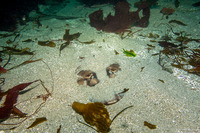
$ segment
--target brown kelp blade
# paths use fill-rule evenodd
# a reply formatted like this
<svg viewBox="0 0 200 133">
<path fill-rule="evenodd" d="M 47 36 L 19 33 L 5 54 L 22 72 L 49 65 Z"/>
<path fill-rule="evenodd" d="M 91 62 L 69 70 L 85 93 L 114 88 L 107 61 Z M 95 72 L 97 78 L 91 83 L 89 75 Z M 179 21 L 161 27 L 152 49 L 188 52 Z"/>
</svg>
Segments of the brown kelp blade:
<svg viewBox="0 0 200 133">
<path fill-rule="evenodd" d="M 46 117 L 39 117 L 41 118 L 36 118 L 36 120 L 26 129 L 32 128 L 38 125 L 39 124 L 44 122 L 47 121 Z"/>
<path fill-rule="evenodd" d="M 9 69 L 6 71 L 9 71 L 13 69 L 17 68 L 23 65 L 24 65 L 35 62 L 43 60 L 42 59 L 41 57 L 40 59 L 34 60 L 29 60 L 25 61 L 20 64 Z"/>
<path fill-rule="evenodd" d="M 38 45 L 51 47 L 55 47 L 57 45 L 52 41 L 38 41 Z"/>
<path fill-rule="evenodd" d="M 75 39 L 80 38 L 78 37 L 82 34 L 78 32 L 79 33 L 71 34 L 70 36 L 69 31 L 71 30 L 67 29 L 66 28 L 65 33 L 63 36 L 63 40 L 64 40 L 68 42 L 69 42 Z"/>
<path fill-rule="evenodd" d="M 61 124 L 57 130 L 57 133 L 60 133 L 61 128 Z"/>
<path fill-rule="evenodd" d="M 34 55 L 34 53 L 30 51 L 30 48 L 26 47 L 27 48 L 20 49 L 14 48 L 17 46 L 13 47 L 6 47 L 0 46 L 5 50 L 0 51 L 0 53 L 9 54 L 11 53 L 13 55 Z"/>
<path fill-rule="evenodd" d="M 157 126 L 146 121 L 144 121 L 144 126 L 146 126 L 151 129 L 156 129 Z"/>
<path fill-rule="evenodd" d="M 61 45 L 59 51 L 59 57 L 61 55 L 61 51 L 71 43 L 68 41 L 62 44 Z"/>
<path fill-rule="evenodd" d="M 22 118 L 22 117 L 26 117 L 26 115 L 28 114 L 24 113 L 15 106 L 13 106 L 12 113 L 13 114 L 18 116 Z"/>
</svg>

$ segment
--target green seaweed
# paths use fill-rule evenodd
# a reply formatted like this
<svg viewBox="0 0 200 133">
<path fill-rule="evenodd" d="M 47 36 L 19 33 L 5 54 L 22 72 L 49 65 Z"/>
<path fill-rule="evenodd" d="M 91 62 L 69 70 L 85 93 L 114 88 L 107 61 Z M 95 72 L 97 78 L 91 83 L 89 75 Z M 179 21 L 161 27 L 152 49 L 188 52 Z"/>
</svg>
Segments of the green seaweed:
<svg viewBox="0 0 200 133">
<path fill-rule="evenodd" d="M 132 50 L 128 50 L 130 51 L 123 49 L 123 53 L 128 57 L 136 57 L 136 55 L 134 51 Z"/>
</svg>

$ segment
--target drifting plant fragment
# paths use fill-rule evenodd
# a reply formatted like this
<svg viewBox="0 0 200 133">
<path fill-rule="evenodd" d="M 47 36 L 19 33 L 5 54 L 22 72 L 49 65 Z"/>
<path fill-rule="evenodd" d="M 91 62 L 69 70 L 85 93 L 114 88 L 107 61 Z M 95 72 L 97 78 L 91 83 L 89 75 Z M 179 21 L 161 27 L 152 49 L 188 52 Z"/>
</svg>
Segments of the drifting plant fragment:
<svg viewBox="0 0 200 133">
<path fill-rule="evenodd" d="M 6 70 L 9 71 L 13 69 L 17 68 L 24 65 L 35 62 L 40 61 L 43 59 L 41 58 L 42 59 L 30 60 L 30 59 L 26 61 L 25 61 L 20 64 L 9 69 Z"/>
<path fill-rule="evenodd" d="M 173 73 L 172 69 L 168 67 L 166 67 L 166 63 L 171 66 L 174 67 L 185 70 L 186 71 L 193 74 L 200 75 L 200 51 L 197 47 L 197 49 L 189 49 L 188 51 L 188 47 L 186 45 L 189 41 L 193 41 L 200 42 L 199 39 L 188 38 L 187 35 L 183 35 L 184 32 L 180 32 L 179 34 L 174 34 L 179 36 L 174 40 L 178 41 L 179 44 L 174 44 L 173 42 L 165 41 L 167 40 L 162 41 L 158 41 L 159 45 L 164 49 L 160 51 L 161 52 L 153 55 L 159 55 L 159 58 L 158 63 L 162 68 L 164 70 L 170 72 L 168 73 Z M 171 63 L 167 63 L 171 61 L 173 62 Z M 172 32 L 174 33 L 173 30 Z"/>
<path fill-rule="evenodd" d="M 77 39 L 80 37 L 81 33 L 77 32 L 79 33 L 71 34 L 70 36 L 69 31 L 71 30 L 67 29 L 66 28 L 65 33 L 63 36 L 63 40 L 65 41 L 67 41 L 62 44 L 61 45 L 59 51 L 59 55 L 61 55 L 61 51 L 66 47 L 69 45 L 72 40 Z M 85 43 L 89 43 L 91 42 L 87 42 Z M 93 43 L 92 41 L 91 43 Z"/>
<path fill-rule="evenodd" d="M 24 89 L 28 86 L 35 82 L 37 82 L 40 80 L 36 80 L 32 82 L 24 83 L 20 84 L 12 88 L 7 91 L 8 92 L 6 98 L 5 103 L 4 101 L 4 106 L 0 108 L 0 112 L 1 112 L 0 116 L 0 120 L 8 118 L 12 112 L 12 110 L 14 106 L 15 103 L 17 103 L 17 99 L 19 94 L 19 90 L 20 91 Z M 1 95 L 3 93 L 1 92 L 0 92 Z"/>
<path fill-rule="evenodd" d="M 64 42 L 66 43 L 62 43 L 59 50 L 59 57 L 61 55 L 61 51 L 71 43 L 69 42 Z"/>
<path fill-rule="evenodd" d="M 141 67 L 140 73 L 141 72 L 143 71 L 145 67 Z"/>
<path fill-rule="evenodd" d="M 157 80 L 163 83 L 165 83 L 164 80 L 160 79 Z"/>
<path fill-rule="evenodd" d="M 12 112 L 12 114 L 19 116 L 21 118 L 26 117 L 27 114 L 22 112 L 23 111 L 21 111 L 15 106 L 14 105 Z"/>
<path fill-rule="evenodd" d="M 108 131 L 109 128 L 111 124 L 111 120 L 110 120 L 108 111 L 107 110 L 103 104 L 101 103 L 96 102 L 94 103 L 89 103 L 85 104 L 77 102 L 75 102 L 72 104 L 72 108 L 79 114 L 82 115 L 84 119 L 89 125 L 94 126 L 96 127 L 98 131 L 103 132 Z"/>
<path fill-rule="evenodd" d="M 67 29 L 66 28 L 65 33 L 63 36 L 63 40 L 64 40 L 68 42 L 73 41 L 71 40 L 78 39 L 80 37 L 81 33 L 77 32 L 79 33 L 71 34 L 70 36 L 69 31 L 71 30 Z"/>
<path fill-rule="evenodd" d="M 5 83 L 5 78 L 0 78 L 0 87 L 4 85 Z M 1 101 L 1 97 L 0 95 L 0 99 Z M 0 91 L 1 91 L 1 90 L 0 89 Z"/>
<path fill-rule="evenodd" d="M 97 132 L 106 133 L 108 132 L 112 123 L 117 116 L 127 109 L 134 106 L 131 106 L 127 107 L 121 111 L 116 115 L 114 117 L 112 120 L 109 117 L 109 113 L 105 107 L 103 103 L 96 102 L 94 103 L 89 103 L 85 104 L 77 102 L 73 102 L 72 107 L 78 114 L 82 115 L 84 119 L 89 125 L 88 125 L 84 123 L 79 121 L 81 123 L 97 131 Z M 92 127 L 90 126 L 94 126 L 98 129 L 95 129 Z"/>
<path fill-rule="evenodd" d="M 38 45 L 51 47 L 55 47 L 57 45 L 52 41 L 38 41 Z"/>
<path fill-rule="evenodd" d="M 52 80 L 52 89 L 51 93 L 45 86 L 41 79 L 37 80 L 33 81 L 34 82 L 23 83 L 16 86 L 11 89 L 7 90 L 8 91 L 2 92 L 0 89 L 0 101 L 4 95 L 5 96 L 6 96 L 3 106 L 0 109 L 0 125 L 7 126 L 13 126 L 15 127 L 4 129 L 7 130 L 13 130 L 18 127 L 25 121 L 29 118 L 31 117 L 40 110 L 43 104 L 45 104 L 45 103 L 49 96 L 51 96 L 52 93 L 54 89 L 54 82 L 51 69 L 49 67 L 43 60 L 42 62 L 46 65 L 50 71 Z M 24 101 L 27 101 L 33 99 L 37 99 L 41 98 L 43 100 L 34 111 L 34 112 L 28 115 L 19 110 L 16 106 L 21 103 L 17 103 L 17 99 L 20 91 L 24 90 L 27 87 L 33 83 L 38 82 L 38 80 L 47 93 L 45 94 L 41 94 L 37 96 L 34 98 L 28 98 L 30 99 Z M 23 118 L 22 120 L 17 122 L 18 123 L 8 123 L 7 120 L 4 124 L 5 119 L 6 120 L 10 118 L 10 119 L 17 118 Z M 1 82 L 1 85 L 3 85 L 5 80 L 3 78 Z M 19 116 L 18 117 L 14 117 L 12 116 L 15 115 Z M 23 94 L 27 92 L 28 91 L 23 91 Z M 32 87 L 31 89 L 33 89 Z"/>
<path fill-rule="evenodd" d="M 61 128 L 61 124 L 57 130 L 57 133 L 60 133 Z"/>
<path fill-rule="evenodd" d="M 144 121 L 144 126 L 146 126 L 151 129 L 156 129 L 157 126 L 150 123 L 146 121 Z"/>
<path fill-rule="evenodd" d="M 156 39 L 160 37 L 158 34 L 149 33 L 148 38 L 152 38 Z"/>
<path fill-rule="evenodd" d="M 165 41 L 159 41 L 159 43 L 158 41 L 159 45 L 165 48 L 168 47 L 179 47 L 173 43 L 172 43 Z"/>
<path fill-rule="evenodd" d="M 18 33 L 13 40 L 12 42 L 10 39 L 6 41 L 7 44 L 11 44 L 11 43 L 15 42 L 16 38 L 17 38 L 21 35 Z"/>
<path fill-rule="evenodd" d="M 133 32 L 132 30 L 127 30 L 123 32 L 122 31 L 119 35 L 122 40 L 129 37 L 133 37 L 135 33 L 136 33 L 143 30 L 144 29 L 140 29 L 138 30 Z M 127 34 L 124 33 L 128 32 L 127 33 Z"/>
<path fill-rule="evenodd" d="M 121 92 L 115 95 L 115 99 L 108 101 L 103 102 L 105 106 L 106 105 L 110 105 L 114 104 L 118 102 L 123 98 L 124 94 L 125 93 L 130 89 L 123 88 L 125 89 Z"/>
<path fill-rule="evenodd" d="M 148 48 L 146 48 L 148 51 L 149 54 L 150 50 L 156 49 L 155 48 L 155 46 L 148 44 L 147 43 Z"/>
<path fill-rule="evenodd" d="M 118 53 L 115 49 L 114 51 L 115 55 L 118 55 L 119 53 L 119 51 Z"/>
<path fill-rule="evenodd" d="M 28 43 L 31 42 L 35 42 L 31 39 L 27 39 L 21 42 L 24 42 Z"/>
<path fill-rule="evenodd" d="M 12 114 L 17 115 L 21 118 L 25 118 L 23 120 L 17 123 L 0 123 L 0 125 L 18 125 L 9 129 L 10 130 L 12 130 L 18 127 L 19 126 L 26 120 L 33 115 L 39 111 L 42 106 L 46 101 L 49 96 L 51 96 L 51 94 L 47 88 L 46 88 L 41 80 L 35 80 L 35 81 L 27 83 L 20 84 L 5 92 L 1 92 L 0 90 L 0 96 L 3 96 L 7 95 L 6 98 L 5 103 L 4 101 L 4 106 L 0 108 L 0 113 L 1 111 L 0 117 L 0 121 L 2 122 L 7 119 L 11 117 L 10 115 Z M 44 88 L 46 90 L 47 94 L 43 94 L 36 97 L 35 99 L 42 98 L 44 101 L 41 103 L 39 105 L 32 114 L 28 115 L 22 112 L 17 108 L 16 109 L 17 99 L 19 92 L 20 91 L 24 89 L 31 84 L 39 81 Z"/>
<path fill-rule="evenodd" d="M 186 26 L 188 25 L 178 20 L 170 20 L 169 22 L 170 24 L 173 23 L 184 26 Z"/>
<path fill-rule="evenodd" d="M 27 47 L 23 49 L 17 49 L 16 46 L 12 47 L 6 47 L 0 46 L 4 49 L 1 51 L 0 52 L 1 53 L 7 54 L 18 55 L 34 55 L 34 53 L 29 50 L 31 49 Z"/>
<path fill-rule="evenodd" d="M 38 125 L 39 124 L 44 122 L 47 121 L 46 117 L 39 117 L 41 118 L 36 118 L 36 120 L 26 129 L 32 128 Z"/>
<path fill-rule="evenodd" d="M 185 54 L 181 55 L 183 56 L 178 56 L 174 59 L 174 63 L 171 63 L 172 66 L 177 68 L 182 69 L 190 73 L 197 74 L 195 75 L 200 75 L 200 49 L 192 49 L 189 51 L 185 51 Z"/>
<path fill-rule="evenodd" d="M 128 50 L 130 51 L 123 49 L 123 53 L 128 57 L 136 57 L 136 55 L 134 51 L 132 50 Z"/>
<path fill-rule="evenodd" d="M 0 39 L 5 38 L 11 36 L 16 35 L 16 32 L 11 32 L 13 33 L 8 33 L 0 34 Z"/>
<path fill-rule="evenodd" d="M 85 42 L 77 41 L 83 44 L 91 44 L 97 42 L 95 40 L 92 40 L 90 41 Z"/>
<path fill-rule="evenodd" d="M 187 44 L 189 42 L 194 41 L 198 43 L 200 42 L 200 39 L 196 39 L 190 38 L 186 36 L 182 36 L 182 33 L 181 36 L 179 36 L 175 39 L 179 42 L 181 42 L 181 44 Z"/>
</svg>

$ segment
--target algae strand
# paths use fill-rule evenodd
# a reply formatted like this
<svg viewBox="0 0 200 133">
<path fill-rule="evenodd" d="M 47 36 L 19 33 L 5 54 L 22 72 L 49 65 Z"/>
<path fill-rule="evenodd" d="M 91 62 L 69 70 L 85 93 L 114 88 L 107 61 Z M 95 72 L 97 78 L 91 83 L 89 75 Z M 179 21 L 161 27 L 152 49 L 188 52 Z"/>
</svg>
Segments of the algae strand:
<svg viewBox="0 0 200 133">
<path fill-rule="evenodd" d="M 144 121 L 144 126 L 146 126 L 151 129 L 156 129 L 157 126 L 150 123 L 146 121 Z"/>
<path fill-rule="evenodd" d="M 36 120 L 26 129 L 32 128 L 38 125 L 39 124 L 44 122 L 47 121 L 46 117 L 39 117 L 41 118 L 36 118 Z"/>
</svg>

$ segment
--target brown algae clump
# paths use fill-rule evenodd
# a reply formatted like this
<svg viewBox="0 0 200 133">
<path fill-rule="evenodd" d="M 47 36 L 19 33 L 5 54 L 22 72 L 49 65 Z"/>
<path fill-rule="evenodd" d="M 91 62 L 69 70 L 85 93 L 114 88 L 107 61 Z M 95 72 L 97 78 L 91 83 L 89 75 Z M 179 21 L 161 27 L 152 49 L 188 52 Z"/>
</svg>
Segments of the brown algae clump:
<svg viewBox="0 0 200 133">
<path fill-rule="evenodd" d="M 86 123 L 79 121 L 78 122 L 87 126 L 93 129 L 98 132 L 104 133 L 108 133 L 110 131 L 110 127 L 112 123 L 117 117 L 118 116 L 123 112 L 129 108 L 133 107 L 132 105 L 125 108 L 115 115 L 112 120 L 109 117 L 109 113 L 105 107 L 103 103 L 97 102 L 93 103 L 89 103 L 85 104 L 77 102 L 73 102 L 72 107 L 78 114 L 82 115 Z M 91 126 L 94 126 L 98 129 L 96 129 Z M 85 124 L 88 123 L 89 125 Z"/>
<path fill-rule="evenodd" d="M 104 133 L 108 132 L 109 128 L 111 124 L 111 120 L 110 119 L 109 114 L 103 103 L 96 102 L 94 103 L 89 103 L 85 104 L 77 102 L 73 102 L 72 107 L 78 114 L 82 115 L 84 119 L 89 125 L 94 126 L 97 128 L 97 131 Z"/>
</svg>

